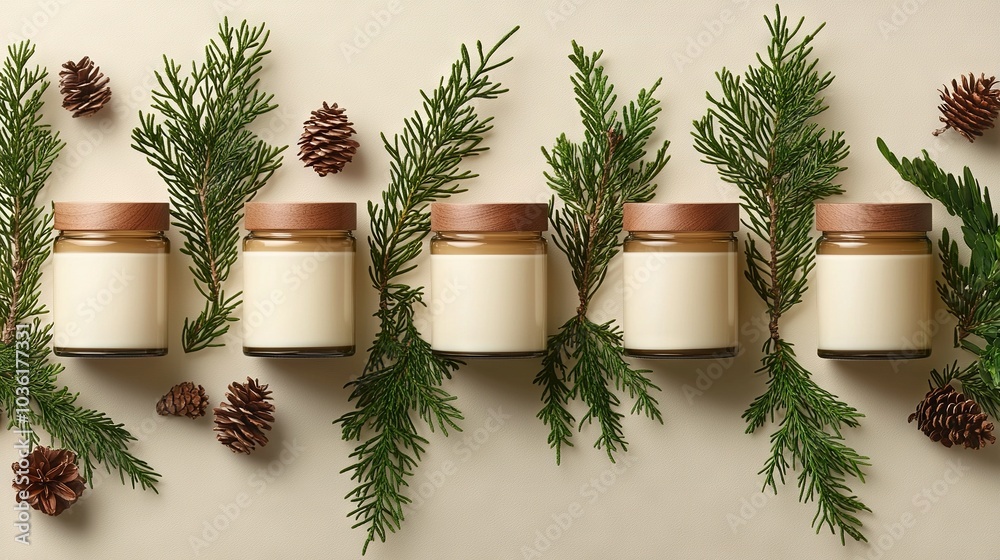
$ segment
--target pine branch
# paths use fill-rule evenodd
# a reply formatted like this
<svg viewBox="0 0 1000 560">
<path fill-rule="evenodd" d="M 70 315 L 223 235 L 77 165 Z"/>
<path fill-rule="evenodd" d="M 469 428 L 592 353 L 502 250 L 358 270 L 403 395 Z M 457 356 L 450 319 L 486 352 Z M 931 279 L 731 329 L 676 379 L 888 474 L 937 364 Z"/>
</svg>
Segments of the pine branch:
<svg viewBox="0 0 1000 560">
<path fill-rule="evenodd" d="M 650 160 L 644 160 L 660 107 L 653 95 L 660 79 L 622 108 L 621 117 L 613 108 L 617 98 L 599 62 L 601 51 L 589 55 L 574 41 L 570 58 L 577 70 L 571 79 L 585 130 L 584 142 L 573 143 L 563 133 L 551 150 L 541 149 L 551 171 L 544 174 L 555 195 L 550 204 L 549 215 L 556 247 L 566 255 L 570 265 L 579 303 L 575 315 L 549 338 L 542 366 L 533 383 L 541 386 L 543 406 L 537 417 L 550 428 L 548 442 L 560 464 L 562 446 L 572 446 L 573 427 L 578 424 L 566 406 L 577 397 L 588 407 L 578 426 L 596 421 L 602 430 L 594 448 L 604 449 L 613 463 L 617 451 L 627 452 L 617 391 L 626 393 L 634 402 L 632 411 L 663 423 L 652 390 L 659 390 L 645 375 L 650 371 L 634 369 L 623 359 L 621 332 L 610 322 L 596 325 L 587 318 L 589 304 L 606 277 L 609 262 L 619 252 L 623 205 L 627 202 L 645 202 L 651 199 L 657 186 L 651 181 L 666 165 L 669 142 L 664 142 Z M 556 196 L 564 207 L 555 208 Z"/>
<path fill-rule="evenodd" d="M 259 90 L 259 75 L 265 56 L 271 52 L 265 49 L 269 34 L 263 25 L 251 28 L 245 20 L 235 29 L 226 18 L 219 28 L 218 40 L 212 40 L 205 50 L 205 61 L 191 66 L 189 74 L 183 77 L 180 65 L 164 56 L 164 71 L 156 73 L 159 88 L 153 91 L 152 110 L 160 115 L 162 123 L 152 114 L 140 114 L 140 125 L 132 131 L 133 148 L 143 154 L 168 186 L 174 221 L 185 240 L 181 252 L 191 258 L 195 286 L 207 302 L 197 318 L 185 320 L 182 337 L 185 353 L 221 345 L 215 341 L 227 332 L 231 323 L 237 320 L 233 315 L 240 303 L 239 294 L 226 294 L 223 287 L 238 254 L 239 228 L 245 202 L 253 198 L 281 165 L 281 154 L 287 147 L 270 146 L 247 128 L 259 117 L 275 109 L 272 96 Z"/>
<path fill-rule="evenodd" d="M 765 55 L 757 54 L 758 67 L 750 67 L 743 78 L 723 69 L 717 75 L 722 88 L 721 98 L 706 95 L 711 105 L 705 117 L 694 123 L 695 148 L 704 155 L 703 161 L 716 166 L 723 180 L 740 187 L 749 232 L 745 246 L 747 265 L 746 278 L 768 307 L 770 337 L 764 342 L 761 372 L 768 373 L 767 389 L 743 414 L 751 434 L 766 423 L 778 421 L 777 430 L 771 435 L 771 453 L 760 473 L 764 475 L 764 486 L 776 491 L 789 469 L 798 469 L 799 500 L 818 503 L 813 523 L 817 532 L 825 526 L 845 540 L 845 535 L 864 542 L 857 513 L 870 510 L 845 485 L 849 475 L 864 482 L 862 468 L 869 465 L 868 460 L 843 443 L 842 428 L 857 426 L 862 414 L 816 384 L 797 360 L 791 345 L 781 333 L 781 317 L 801 301 L 816 254 L 812 234 L 814 202 L 843 191 L 834 182 L 849 151 L 841 132 L 826 133 L 812 119 L 827 109 L 820 94 L 832 83 L 833 75 L 817 73 L 817 60 L 810 58 L 813 38 L 824 27 L 797 39 L 804 18 L 792 29 L 776 7 L 775 19 L 764 18 L 773 37 Z"/>
<path fill-rule="evenodd" d="M 364 440 L 350 456 L 354 462 L 344 469 L 358 485 L 346 496 L 356 505 L 349 515 L 357 521 L 354 527 L 365 527 L 367 535 L 362 554 L 377 537 L 384 543 L 387 532 L 396 532 L 404 518 L 403 507 L 412 501 L 403 492 L 428 443 L 416 428 L 418 419 L 433 431 L 459 430 L 460 411 L 453 404 L 455 398 L 440 386 L 461 363 L 434 355 L 414 324 L 414 308 L 424 305 L 422 288 L 401 283 L 399 277 L 414 269 L 430 227 L 429 204 L 466 190 L 460 183 L 478 175 L 460 168 L 464 159 L 485 152 L 484 136 L 492 127 L 492 117 L 480 118 L 474 103 L 478 100 L 494 99 L 507 91 L 488 74 L 513 59 L 493 60 L 497 51 L 517 30 L 516 26 L 486 52 L 478 41 L 475 62 L 463 44 L 460 58 L 430 95 L 420 91 L 424 106 L 404 122 L 403 133 L 382 140 L 390 158 L 390 181 L 379 204 L 368 203 L 373 232 L 368 240 L 372 261 L 368 276 L 379 295 L 379 307 L 375 314 L 380 326 L 361 377 L 350 383 L 355 409 L 336 420 L 346 441 Z"/>
<path fill-rule="evenodd" d="M 937 284 L 938 292 L 949 312 L 956 317 L 955 346 L 966 349 L 975 356 L 975 361 L 961 368 L 956 364 L 944 368 L 944 372 L 931 371 L 931 379 L 939 388 L 954 380 L 960 383 L 962 391 L 996 419 L 1000 413 L 1000 218 L 993 210 L 988 189 L 982 187 L 970 169 L 965 167 L 960 177 L 944 172 L 924 150 L 921 158 L 899 160 L 880 137 L 876 142 L 882 154 L 903 179 L 913 184 L 929 197 L 942 203 L 949 213 L 962 219 L 963 242 L 971 251 L 966 265 L 961 258 L 957 242 L 952 239 L 947 228 L 943 228 L 939 245 L 943 274 Z"/>
<path fill-rule="evenodd" d="M 149 465 L 128 452 L 128 444 L 137 439 L 103 413 L 78 407 L 75 403 L 77 396 L 56 383 L 63 366 L 49 362 L 52 325 L 42 326 L 40 318 L 46 311 L 39 301 L 41 268 L 50 251 L 52 215 L 38 204 L 38 198 L 50 175 L 52 166 L 64 144 L 48 125 L 41 123 L 43 106 L 42 97 L 49 85 L 45 68 L 27 66 L 36 49 L 27 41 L 10 47 L 0 73 L 0 260 L 6 265 L 0 268 L 0 315 L 3 325 L 0 341 L 0 408 L 6 413 L 8 429 L 20 428 L 32 446 L 39 443 L 39 434 L 31 429 L 34 425 L 43 428 L 54 442 L 75 452 L 82 463 L 84 477 L 92 481 L 93 468 L 102 463 L 109 472 L 112 468 L 117 470 L 123 483 L 127 475 L 133 486 L 154 489 L 159 476 Z M 26 387 L 30 401 L 30 407 L 17 406 L 17 396 L 23 396 Z"/>
</svg>

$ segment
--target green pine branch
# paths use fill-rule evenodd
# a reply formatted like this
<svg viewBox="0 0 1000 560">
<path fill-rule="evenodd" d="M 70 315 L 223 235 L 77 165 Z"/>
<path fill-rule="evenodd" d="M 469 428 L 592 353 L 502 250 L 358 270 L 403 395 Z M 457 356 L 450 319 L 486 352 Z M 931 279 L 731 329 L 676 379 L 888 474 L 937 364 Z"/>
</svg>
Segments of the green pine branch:
<svg viewBox="0 0 1000 560">
<path fill-rule="evenodd" d="M 572 142 L 563 133 L 551 150 L 541 149 L 551 170 L 544 175 L 555 195 L 548 208 L 555 246 L 568 257 L 579 302 L 575 315 L 548 339 L 542 366 L 533 383 L 541 386 L 543 406 L 538 416 L 550 429 L 548 440 L 560 464 L 562 446 L 572 446 L 573 427 L 596 422 L 602 432 L 593 447 L 605 450 L 613 463 L 616 451 L 626 452 L 628 445 L 623 432 L 618 392 L 625 392 L 634 402 L 631 412 L 662 422 L 662 417 L 651 391 L 659 389 L 645 376 L 650 370 L 634 369 L 624 360 L 621 331 L 610 322 L 597 324 L 587 318 L 589 304 L 606 277 L 609 262 L 618 253 L 621 243 L 623 203 L 650 201 L 657 186 L 651 182 L 666 164 L 669 142 L 664 142 L 650 160 L 644 160 L 660 107 L 654 96 L 660 79 L 622 108 L 621 115 L 613 108 L 618 99 L 599 62 L 602 50 L 589 55 L 573 41 L 573 53 L 569 57 L 577 71 L 571 79 L 585 130 L 583 142 Z M 588 408 L 578 424 L 568 409 L 569 401 L 579 398 Z M 556 197 L 563 203 L 563 208 L 555 208 Z"/>
<path fill-rule="evenodd" d="M 821 95 L 834 79 L 832 75 L 817 72 L 817 60 L 811 57 L 813 39 L 823 26 L 804 36 L 799 35 L 804 19 L 791 29 L 777 7 L 774 19 L 765 18 L 772 37 L 766 55 L 757 55 L 758 66 L 749 68 L 742 78 L 724 68 L 717 74 L 722 90 L 720 98 L 707 94 L 710 106 L 706 115 L 694 123 L 695 148 L 704 155 L 703 161 L 716 166 L 722 179 L 739 187 L 749 233 L 745 245 L 748 281 L 768 307 L 770 335 L 763 345 L 762 371 L 768 375 L 766 392 L 754 400 L 743 416 L 750 434 L 767 423 L 779 422 L 771 438 L 771 452 L 762 471 L 765 486 L 775 491 L 790 470 L 798 469 L 799 500 L 818 504 L 813 524 L 817 532 L 825 526 L 845 540 L 845 535 L 864 542 L 858 513 L 869 510 L 850 490 L 846 482 L 849 476 L 864 480 L 862 468 L 869 465 L 868 460 L 843 443 L 842 428 L 856 426 L 863 415 L 814 383 L 810 372 L 801 366 L 781 329 L 781 317 L 801 301 L 816 254 L 812 235 L 814 202 L 842 192 L 834 182 L 849 151 L 841 132 L 828 133 L 812 120 L 827 108 Z"/>
<path fill-rule="evenodd" d="M 373 229 L 368 241 L 372 262 L 368 275 L 379 295 L 378 330 L 362 375 L 350 384 L 355 408 L 338 419 L 345 441 L 362 441 L 351 455 L 353 463 L 344 469 L 357 485 L 347 496 L 356 507 L 349 514 L 367 533 L 362 554 L 376 538 L 384 542 L 388 532 L 396 532 L 404 518 L 403 507 L 411 502 L 405 491 L 428 442 L 418 431 L 417 422 L 447 435 L 449 429 L 459 430 L 460 411 L 453 404 L 455 398 L 440 386 L 461 363 L 434 355 L 414 324 L 414 308 L 424 305 L 422 288 L 403 284 L 399 277 L 414 269 L 430 227 L 429 204 L 466 190 L 460 183 L 478 175 L 460 168 L 464 159 L 485 152 L 484 136 L 492 127 L 492 117 L 479 117 L 475 101 L 494 99 L 507 91 L 488 74 L 513 59 L 493 60 L 497 51 L 517 30 L 516 26 L 486 52 L 478 41 L 475 60 L 463 44 L 460 58 L 429 96 L 421 90 L 422 110 L 405 120 L 403 131 L 391 139 L 381 136 L 390 158 L 390 181 L 379 204 L 369 202 L 368 211 Z"/>
<path fill-rule="evenodd" d="M 52 216 L 37 200 L 51 173 L 51 168 L 64 144 L 49 126 L 41 122 L 43 106 L 42 97 L 49 85 L 46 69 L 28 66 L 36 48 L 28 41 L 9 47 L 0 74 L 0 263 L 0 315 L 3 319 L 0 331 L 0 408 L 7 414 L 7 429 L 20 429 L 32 447 L 40 442 L 40 436 L 33 428 L 40 427 L 49 434 L 52 442 L 75 452 L 81 462 L 84 477 L 92 482 L 94 468 L 101 463 L 108 471 L 117 470 L 123 483 L 127 476 L 133 485 L 155 490 L 159 476 L 148 464 L 129 453 L 128 444 L 137 439 L 122 426 L 101 412 L 80 407 L 75 404 L 78 395 L 58 385 L 58 376 L 63 367 L 50 361 L 51 325 L 42 326 L 41 317 L 47 311 L 39 301 L 41 269 L 50 252 Z M 30 396 L 30 406 L 18 406 L 18 396 Z"/>
<path fill-rule="evenodd" d="M 988 189 L 983 188 L 967 166 L 959 176 L 944 172 L 924 150 L 920 158 L 899 160 L 880 137 L 876 143 L 884 157 L 903 179 L 913 184 L 929 197 L 942 203 L 948 212 L 962 221 L 962 240 L 970 252 L 967 260 L 961 256 L 957 241 L 952 238 L 947 228 L 942 229 L 939 247 L 943 278 L 937 282 L 937 290 L 949 313 L 957 319 L 953 344 L 972 353 L 976 360 L 961 369 L 957 364 L 944 368 L 943 372 L 932 371 L 931 380 L 940 387 L 954 380 L 960 383 L 963 392 L 978 403 L 995 419 L 1000 411 L 1000 219 L 993 209 Z"/>
<path fill-rule="evenodd" d="M 179 227 L 184 240 L 181 252 L 192 259 L 190 270 L 197 288 L 205 299 L 204 308 L 195 319 L 185 319 L 182 336 L 185 353 L 222 345 L 215 341 L 228 331 L 242 294 L 225 294 L 224 285 L 237 258 L 240 223 L 245 202 L 253 198 L 281 165 L 281 154 L 287 147 L 270 146 L 247 128 L 259 117 L 275 109 L 273 96 L 259 90 L 259 76 L 264 58 L 271 52 L 265 49 L 269 34 L 263 25 L 251 28 L 245 20 L 236 29 L 226 19 L 219 27 L 218 40 L 212 40 L 205 50 L 205 62 L 193 64 L 185 76 L 179 64 L 164 56 L 164 71 L 156 73 L 159 89 L 153 90 L 152 110 L 160 115 L 160 123 L 153 113 L 139 114 L 140 124 L 132 132 L 133 148 L 143 154 L 168 186 L 175 226 Z"/>
</svg>

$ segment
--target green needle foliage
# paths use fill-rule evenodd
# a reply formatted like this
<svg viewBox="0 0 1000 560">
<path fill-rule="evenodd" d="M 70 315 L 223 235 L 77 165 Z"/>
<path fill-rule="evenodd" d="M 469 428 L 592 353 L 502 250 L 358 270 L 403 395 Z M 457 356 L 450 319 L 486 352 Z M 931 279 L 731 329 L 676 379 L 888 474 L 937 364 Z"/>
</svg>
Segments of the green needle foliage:
<svg viewBox="0 0 1000 560">
<path fill-rule="evenodd" d="M 219 26 L 218 40 L 212 40 L 205 50 L 205 61 L 191 66 L 189 74 L 183 77 L 181 65 L 164 56 L 165 71 L 156 73 L 159 89 L 153 91 L 152 109 L 163 119 L 159 124 L 154 115 L 140 113 L 140 125 L 132 131 L 133 148 L 145 155 L 168 186 L 175 226 L 180 228 L 185 241 L 181 251 L 192 259 L 191 271 L 197 288 L 207 301 L 198 318 L 184 320 L 182 339 L 185 353 L 222 345 L 214 341 L 226 333 L 236 318 L 232 316 L 240 301 L 240 293 L 226 295 L 223 286 L 237 258 L 240 225 L 245 202 L 253 198 L 281 165 L 280 155 L 287 147 L 270 146 L 247 128 L 258 117 L 275 109 L 272 95 L 260 91 L 258 87 L 268 36 L 263 25 L 251 28 L 245 20 L 238 28 L 231 27 L 227 19 Z"/>
<path fill-rule="evenodd" d="M 421 91 L 422 110 L 405 120 L 403 132 L 389 139 L 382 135 L 383 144 L 390 157 L 390 181 L 380 204 L 368 203 L 372 232 L 368 240 L 372 261 L 368 276 L 379 295 L 379 307 L 375 314 L 380 328 L 369 350 L 368 360 L 361 376 L 349 384 L 356 409 L 338 419 L 345 441 L 362 441 L 351 455 L 354 463 L 344 469 L 358 485 L 346 496 L 356 505 L 349 515 L 368 531 L 362 554 L 376 537 L 385 542 L 387 531 L 396 532 L 404 518 L 403 507 L 412 501 L 403 492 L 429 441 L 418 432 L 417 422 L 423 422 L 432 431 L 439 428 L 446 436 L 449 429 L 459 430 L 460 411 L 452 404 L 455 398 L 440 386 L 461 363 L 434 355 L 414 324 L 414 308 L 424 305 L 422 288 L 402 284 L 400 277 L 414 269 L 430 227 L 429 204 L 467 190 L 458 183 L 478 176 L 459 167 L 465 158 L 486 152 L 482 137 L 492 128 L 491 117 L 481 119 L 473 102 L 495 98 L 508 91 L 490 79 L 489 73 L 513 60 L 493 61 L 495 53 L 518 29 L 514 28 L 486 53 L 477 41 L 477 61 L 463 44 L 460 58 L 430 95 Z"/>
<path fill-rule="evenodd" d="M 647 143 L 654 132 L 660 102 L 652 97 L 661 80 L 640 91 L 637 99 L 622 108 L 621 115 L 613 109 L 617 96 L 598 62 L 603 51 L 588 55 L 575 41 L 570 59 L 578 71 L 571 79 L 585 130 L 584 142 L 571 142 L 563 133 L 550 151 L 541 149 L 551 169 L 544 177 L 555 192 L 548 210 L 556 245 L 568 258 L 580 302 L 575 314 L 548 340 L 542 368 L 533 382 L 542 387 L 543 407 L 537 416 L 550 428 L 548 443 L 555 451 L 558 465 L 563 446 L 572 446 L 571 438 L 576 420 L 566 407 L 572 399 L 581 399 L 588 409 L 578 427 L 597 421 L 602 433 L 593 447 L 605 450 L 613 463 L 617 451 L 627 451 L 617 390 L 634 400 L 632 411 L 663 423 L 656 399 L 649 393 L 657 387 L 644 375 L 650 371 L 634 369 L 623 359 L 622 332 L 610 321 L 598 325 L 587 317 L 589 303 L 605 279 L 610 260 L 618 253 L 621 243 L 623 203 L 650 201 L 657 186 L 651 182 L 666 164 L 668 142 L 664 142 L 651 159 L 645 161 Z M 555 208 L 556 197 L 563 202 L 563 208 Z"/>
<path fill-rule="evenodd" d="M 903 179 L 913 184 L 929 197 L 942 203 L 948 212 L 962 220 L 962 238 L 970 253 L 966 265 L 960 255 L 958 242 L 953 240 L 947 228 L 943 229 L 939 244 L 940 257 L 943 267 L 943 279 L 937 282 L 938 292 L 947 309 L 957 320 L 953 344 L 971 352 L 977 359 L 961 369 L 956 364 L 944 368 L 942 372 L 932 371 L 932 381 L 940 387 L 955 379 L 961 384 L 963 392 L 978 403 L 994 418 L 1000 418 L 1000 220 L 993 209 L 988 190 L 982 187 L 969 168 L 965 167 L 960 177 L 944 172 L 924 150 L 922 158 L 898 160 L 880 137 L 877 142 L 882 154 Z"/>
<path fill-rule="evenodd" d="M 0 269 L 0 408 L 7 414 L 7 429 L 19 428 L 32 447 L 41 440 L 32 428 L 37 425 L 49 433 L 53 442 L 77 452 L 85 478 L 92 482 L 95 464 L 103 464 L 107 470 L 116 469 L 123 483 L 127 475 L 132 484 L 155 490 L 159 475 L 147 464 L 128 452 L 128 444 L 136 439 L 124 427 L 100 412 L 75 405 L 77 395 L 56 383 L 63 366 L 49 362 L 51 325 L 42 325 L 40 317 L 47 311 L 39 301 L 41 266 L 49 255 L 52 236 L 52 214 L 38 204 L 38 197 L 50 175 L 52 165 L 64 144 L 48 125 L 42 124 L 43 94 L 49 85 L 45 68 L 28 66 L 35 49 L 28 41 L 8 47 L 8 55 L 0 69 L 0 261 L 3 265 Z M 29 397 L 30 406 L 22 406 L 24 396 Z"/>
<path fill-rule="evenodd" d="M 812 234 L 815 201 L 843 192 L 834 182 L 849 151 L 841 132 L 828 133 L 812 120 L 827 108 L 820 95 L 831 83 L 834 76 L 816 72 L 817 60 L 810 58 L 812 41 L 821 28 L 798 39 L 803 19 L 792 29 L 777 7 L 774 20 L 764 17 L 773 38 L 766 54 L 757 56 L 759 67 L 750 67 L 742 79 L 724 68 L 717 74 L 722 90 L 721 98 L 706 95 L 711 105 L 705 117 L 694 123 L 695 148 L 706 157 L 702 161 L 716 166 L 722 179 L 739 187 L 749 233 L 745 245 L 746 277 L 767 307 L 769 315 L 769 336 L 764 345 L 761 371 L 768 374 L 767 390 L 743 413 L 750 434 L 768 422 L 779 424 L 771 439 L 771 452 L 762 471 L 765 486 L 775 491 L 790 469 L 798 469 L 799 500 L 816 502 L 819 508 L 813 522 L 817 532 L 823 527 L 858 540 L 865 540 L 857 513 L 869 510 L 845 485 L 848 475 L 864 481 L 862 470 L 869 460 L 843 443 L 842 428 L 857 426 L 862 414 L 819 386 L 797 361 L 793 348 L 781 331 L 781 317 L 801 301 L 816 254 Z"/>
</svg>

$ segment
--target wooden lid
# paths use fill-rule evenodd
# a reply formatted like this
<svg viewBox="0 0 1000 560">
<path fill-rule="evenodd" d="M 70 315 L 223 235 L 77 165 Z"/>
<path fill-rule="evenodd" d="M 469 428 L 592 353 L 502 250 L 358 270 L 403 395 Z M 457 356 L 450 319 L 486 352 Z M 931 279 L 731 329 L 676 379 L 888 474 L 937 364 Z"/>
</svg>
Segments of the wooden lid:
<svg viewBox="0 0 1000 560">
<path fill-rule="evenodd" d="M 899 203 L 889 204 L 867 203 L 818 203 L 815 208 L 816 212 L 816 229 L 821 231 L 854 232 L 928 231 L 932 229 L 932 205 L 928 203 Z"/>
<path fill-rule="evenodd" d="M 738 203 L 625 203 L 623 209 L 623 228 L 628 231 L 671 232 L 722 231 L 729 232 L 739 231 L 740 226 Z"/>
<path fill-rule="evenodd" d="M 436 231 L 481 232 L 497 232 L 518 231 L 535 232 L 546 231 L 548 227 L 548 205 L 544 203 L 504 203 L 468 204 L 434 203 L 431 206 L 431 230 Z"/>
<path fill-rule="evenodd" d="M 252 231 L 257 230 L 354 230 L 357 226 L 357 204 L 352 202 L 330 202 L 292 203 L 248 202 L 245 207 L 245 228 Z"/>
<path fill-rule="evenodd" d="M 170 221 L 169 204 L 164 202 L 54 202 L 54 228 L 61 231 L 110 231 L 114 230 L 137 231 L 165 231 L 169 229 Z"/>
</svg>

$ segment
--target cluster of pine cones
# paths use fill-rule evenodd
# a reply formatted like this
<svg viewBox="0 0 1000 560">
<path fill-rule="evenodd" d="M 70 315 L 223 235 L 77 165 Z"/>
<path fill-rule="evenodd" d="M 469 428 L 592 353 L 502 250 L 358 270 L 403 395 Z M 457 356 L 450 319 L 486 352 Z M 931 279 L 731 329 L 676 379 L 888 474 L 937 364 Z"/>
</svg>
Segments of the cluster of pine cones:
<svg viewBox="0 0 1000 560">
<path fill-rule="evenodd" d="M 229 386 L 226 395 L 227 400 L 214 409 L 215 425 L 218 440 L 233 451 L 249 454 L 257 448 L 265 446 L 269 440 L 264 432 L 272 429 L 274 407 L 267 384 L 261 385 L 258 380 L 248 377 L 246 383 L 233 382 Z M 164 415 L 185 416 L 193 419 L 204 415 L 208 405 L 208 398 L 203 387 L 189 382 L 183 382 L 171 388 L 156 405 L 157 414 Z"/>
</svg>

